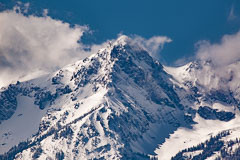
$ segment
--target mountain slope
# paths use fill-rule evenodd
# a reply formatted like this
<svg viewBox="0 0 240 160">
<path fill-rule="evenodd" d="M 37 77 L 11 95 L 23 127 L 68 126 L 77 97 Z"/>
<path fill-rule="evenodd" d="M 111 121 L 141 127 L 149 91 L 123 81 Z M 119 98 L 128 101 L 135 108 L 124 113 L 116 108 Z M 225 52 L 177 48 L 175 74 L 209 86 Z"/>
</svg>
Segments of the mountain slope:
<svg viewBox="0 0 240 160">
<path fill-rule="evenodd" d="M 232 96 L 230 92 L 219 90 L 205 90 L 203 86 L 197 85 L 190 80 L 178 79 L 178 74 L 188 74 L 188 69 L 181 72 L 176 69 L 166 68 L 152 58 L 148 53 L 126 36 L 121 36 L 114 42 L 87 58 L 67 66 L 53 74 L 49 74 L 27 81 L 11 85 L 1 92 L 0 115 L 1 124 L 0 141 L 2 145 L 0 149 L 2 154 L 1 159 L 38 159 L 118 159 L 147 159 L 154 156 L 167 146 L 169 141 L 181 130 L 194 131 L 199 126 L 212 121 L 222 123 L 231 123 L 238 120 L 238 112 L 233 108 L 238 104 L 238 99 Z M 39 129 L 33 127 L 31 131 L 15 140 L 17 133 L 24 133 L 26 125 L 39 126 Z M 203 138 L 195 142 L 199 143 L 210 137 L 211 130 L 206 129 Z M 188 147 L 187 145 L 180 146 L 176 151 L 165 156 L 169 158 L 181 150 Z M 17 131 L 13 126 L 9 127 L 17 121 L 22 124 Z M 175 142 L 183 143 L 179 137 Z M 215 130 L 214 135 L 223 130 Z M 29 108 L 24 111 L 26 102 Z M 216 107 L 216 102 L 223 108 Z M 33 124 L 26 123 L 32 119 Z M 19 117 L 25 120 L 19 122 Z M 188 135 L 182 135 L 184 140 Z M 163 144 L 158 151 L 159 144 Z M 158 154 L 160 160 L 162 155 Z M 7 128 L 3 125 L 10 126 Z M 11 140 L 11 136 L 15 138 Z"/>
<path fill-rule="evenodd" d="M 158 159 L 170 159 L 174 157 L 173 159 L 213 159 L 221 157 L 220 152 L 224 149 L 229 149 L 232 147 L 228 143 L 235 140 L 240 137 L 235 133 L 239 133 L 239 98 L 238 85 L 237 81 L 239 73 L 236 69 L 239 63 L 232 64 L 228 66 L 229 74 L 234 74 L 235 76 L 229 79 L 230 76 L 222 76 L 211 62 L 195 61 L 184 66 L 176 68 L 168 67 L 163 68 L 170 74 L 173 75 L 172 81 L 187 90 L 192 91 L 191 97 L 195 98 L 195 104 L 191 106 L 196 110 L 197 114 L 193 120 L 197 123 L 191 126 L 194 128 L 190 130 L 184 128 L 180 128 L 172 134 L 170 136 L 155 152 L 162 156 Z M 219 139 L 215 141 L 220 144 L 225 143 L 217 150 L 206 155 L 201 153 L 204 149 L 209 150 L 205 142 L 211 138 L 227 131 L 230 135 Z M 194 147 L 199 146 L 200 143 L 205 144 L 205 148 L 202 150 L 196 150 L 192 152 L 185 153 L 188 149 L 192 150 Z M 169 154 L 165 154 L 172 145 L 178 146 L 171 150 Z M 227 153 L 234 153 L 237 147 Z M 232 159 L 237 158 L 233 156 Z M 231 156 L 227 158 L 231 158 Z"/>
</svg>

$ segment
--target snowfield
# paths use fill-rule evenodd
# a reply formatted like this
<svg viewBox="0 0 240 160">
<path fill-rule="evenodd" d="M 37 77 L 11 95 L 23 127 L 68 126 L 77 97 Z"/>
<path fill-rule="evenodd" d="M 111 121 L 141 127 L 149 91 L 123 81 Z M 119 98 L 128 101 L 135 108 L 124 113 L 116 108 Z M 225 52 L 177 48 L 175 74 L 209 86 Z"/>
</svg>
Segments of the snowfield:
<svg viewBox="0 0 240 160">
<path fill-rule="evenodd" d="M 47 110 L 48 109 L 41 110 L 37 107 L 39 106 L 34 105 L 33 99 L 28 97 L 22 96 L 17 97 L 18 103 L 17 109 L 14 114 L 11 118 L 7 120 L 2 122 L 0 125 L 0 140 L 1 144 L 0 151 L 1 154 L 7 151 L 12 147 L 23 141 L 25 141 L 32 136 L 32 134 L 36 133 L 38 129 L 41 119 L 45 114 Z"/>
</svg>

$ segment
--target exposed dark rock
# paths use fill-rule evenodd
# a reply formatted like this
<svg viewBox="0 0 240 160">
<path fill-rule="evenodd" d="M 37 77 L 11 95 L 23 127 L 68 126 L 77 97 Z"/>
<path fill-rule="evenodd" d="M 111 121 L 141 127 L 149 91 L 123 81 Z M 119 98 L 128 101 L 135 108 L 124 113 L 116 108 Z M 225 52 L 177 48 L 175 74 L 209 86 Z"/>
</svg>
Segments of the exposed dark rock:
<svg viewBox="0 0 240 160">
<path fill-rule="evenodd" d="M 202 118 L 207 119 L 215 120 L 216 119 L 223 121 L 229 121 L 233 119 L 234 117 L 235 119 L 235 114 L 231 112 L 222 111 L 218 111 L 215 109 L 213 109 L 207 106 L 200 106 L 197 112 Z"/>
</svg>

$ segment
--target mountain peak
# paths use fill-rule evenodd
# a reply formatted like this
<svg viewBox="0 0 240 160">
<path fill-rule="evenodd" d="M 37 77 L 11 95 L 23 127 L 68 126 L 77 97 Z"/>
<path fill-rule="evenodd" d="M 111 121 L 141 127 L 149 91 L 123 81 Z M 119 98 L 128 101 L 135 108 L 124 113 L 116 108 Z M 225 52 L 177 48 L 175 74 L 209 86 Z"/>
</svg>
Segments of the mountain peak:
<svg viewBox="0 0 240 160">
<path fill-rule="evenodd" d="M 114 41 L 113 46 L 118 45 L 122 44 L 121 45 L 123 46 L 127 44 L 128 44 L 131 39 L 130 37 L 129 39 L 129 37 L 125 35 L 122 35 L 118 37 L 116 41 L 115 39 L 115 43 Z"/>
</svg>

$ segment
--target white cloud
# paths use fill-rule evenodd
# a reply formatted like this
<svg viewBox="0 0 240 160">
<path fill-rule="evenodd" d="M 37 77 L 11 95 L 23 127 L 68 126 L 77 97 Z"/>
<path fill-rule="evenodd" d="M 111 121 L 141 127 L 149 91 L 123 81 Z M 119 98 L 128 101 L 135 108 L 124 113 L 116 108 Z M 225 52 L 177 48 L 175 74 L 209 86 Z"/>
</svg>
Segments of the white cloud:
<svg viewBox="0 0 240 160">
<path fill-rule="evenodd" d="M 134 36 L 133 38 L 132 36 L 132 42 L 146 50 L 151 56 L 155 58 L 159 57 L 159 53 L 163 48 L 166 43 L 169 43 L 173 41 L 169 38 L 165 36 L 154 36 L 148 39 L 146 39 L 142 37 L 138 36 Z"/>
<path fill-rule="evenodd" d="M 240 87 L 239 79 L 240 77 L 240 72 L 239 68 L 240 66 L 240 32 L 235 33 L 237 34 L 223 36 L 220 43 L 211 44 L 209 41 L 199 41 L 196 45 L 198 48 L 196 55 L 196 58 L 199 59 L 203 66 L 202 70 L 198 71 L 196 77 L 199 81 L 201 85 L 202 84 L 209 87 L 209 88 L 226 89 L 234 90 Z"/>
<path fill-rule="evenodd" d="M 211 60 L 215 65 L 220 66 L 225 66 L 233 63 L 239 60 L 240 60 L 240 32 L 237 33 L 232 35 L 224 35 L 220 43 L 213 44 L 209 44 L 211 43 L 207 41 L 202 41 L 198 42 L 197 47 L 198 45 L 197 58 L 204 60 Z"/>
<path fill-rule="evenodd" d="M 9 80 L 14 80 L 21 75 L 30 73 L 34 71 L 40 70 L 45 71 L 51 71 L 55 70 L 84 56 L 83 46 L 78 42 L 83 34 L 83 32 L 87 31 L 87 27 L 83 26 L 78 26 L 70 27 L 70 24 L 62 22 L 63 21 L 53 19 L 45 15 L 44 17 L 28 16 L 24 16 L 21 12 L 11 11 L 0 12 L 0 82 L 0 86 L 9 82 Z M 28 8 L 30 4 L 26 4 L 26 8 Z"/>
</svg>

